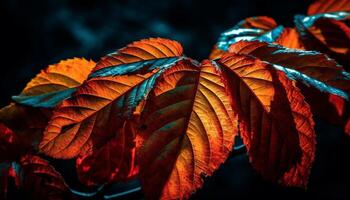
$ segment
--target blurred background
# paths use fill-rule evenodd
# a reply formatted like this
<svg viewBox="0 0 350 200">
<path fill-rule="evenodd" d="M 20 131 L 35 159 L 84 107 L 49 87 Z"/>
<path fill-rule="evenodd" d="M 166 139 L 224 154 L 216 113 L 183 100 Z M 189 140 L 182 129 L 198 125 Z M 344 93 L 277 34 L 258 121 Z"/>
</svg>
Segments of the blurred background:
<svg viewBox="0 0 350 200">
<path fill-rule="evenodd" d="M 102 56 L 124 46 L 132 41 L 150 37 L 165 37 L 179 41 L 183 45 L 186 55 L 198 60 L 206 59 L 220 32 L 230 28 L 245 17 L 264 15 L 275 18 L 277 22 L 286 26 L 293 26 L 293 14 L 306 14 L 307 6 L 313 1 L 307 0 L 302 1 L 288 0 L 217 0 L 213 1 L 165 0 L 158 1 L 140 0 L 106 0 L 102 1 L 94 0 L 67 0 L 51 1 L 1 0 L 0 16 L 1 24 L 1 46 L 0 107 L 5 106 L 11 101 L 10 97 L 19 93 L 28 81 L 49 64 L 55 63 L 62 59 L 77 57 L 83 57 L 97 61 Z M 306 191 L 301 189 L 283 187 L 265 182 L 250 166 L 247 156 L 242 155 L 229 159 L 205 184 L 203 188 L 192 197 L 196 199 L 243 199 L 256 197 L 266 199 L 350 199 L 350 163 L 349 165 L 350 140 L 344 136 L 341 130 L 317 119 L 318 145 L 316 161 L 312 170 L 309 187 Z"/>
</svg>

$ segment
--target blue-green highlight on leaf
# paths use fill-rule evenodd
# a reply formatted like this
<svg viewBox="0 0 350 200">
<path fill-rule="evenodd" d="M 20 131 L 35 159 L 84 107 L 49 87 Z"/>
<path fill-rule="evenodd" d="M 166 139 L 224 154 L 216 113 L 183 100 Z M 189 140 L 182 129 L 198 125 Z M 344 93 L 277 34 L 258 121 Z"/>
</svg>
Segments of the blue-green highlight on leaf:
<svg viewBox="0 0 350 200">
<path fill-rule="evenodd" d="M 350 12 L 332 12 L 330 13 L 326 13 L 318 14 L 310 16 L 300 15 L 295 15 L 294 18 L 294 22 L 297 29 L 301 36 L 304 37 L 307 35 L 307 29 L 315 24 L 316 21 L 320 19 L 327 19 L 340 20 L 344 20 L 350 17 Z"/>
<path fill-rule="evenodd" d="M 121 116 L 121 117 L 125 117 L 130 118 L 134 110 L 141 101 L 146 98 L 152 89 L 153 89 L 157 79 L 164 71 L 170 68 L 175 65 L 180 60 L 185 59 L 185 57 L 182 58 L 168 64 L 162 66 L 159 71 L 151 76 L 145 80 L 140 84 L 125 94 L 118 98 L 115 104 L 115 105 L 122 111 L 117 114 Z M 198 65 L 199 64 L 194 61 L 190 60 L 194 65 Z M 151 66 L 149 67 L 153 69 L 156 66 Z"/>
<path fill-rule="evenodd" d="M 282 71 L 291 79 L 294 80 L 299 81 L 308 86 L 312 86 L 321 91 L 339 96 L 347 100 L 349 100 L 349 95 L 345 92 L 341 90 L 334 87 L 328 85 L 322 82 L 312 78 L 296 70 L 288 68 L 279 65 L 273 64 L 275 65 L 271 65 L 276 69 Z"/>
<path fill-rule="evenodd" d="M 170 57 L 166 58 L 163 58 L 148 60 L 130 63 L 115 66 L 111 66 L 98 70 L 95 72 L 89 75 L 89 78 L 101 77 L 112 76 L 123 75 L 136 72 L 143 69 L 143 68 L 147 67 L 147 71 L 151 71 L 155 69 L 161 69 L 166 68 L 172 65 L 182 59 L 184 59 L 184 57 Z"/>
<path fill-rule="evenodd" d="M 327 19 L 340 20 L 344 20 L 350 17 L 350 12 L 331 12 L 329 13 L 324 13 L 308 16 L 300 15 L 296 15 L 294 18 L 296 25 L 300 24 L 300 23 L 306 28 L 308 28 L 314 25 L 315 22 L 320 19 Z"/>
<path fill-rule="evenodd" d="M 139 103 L 148 96 L 149 92 L 152 90 L 157 79 L 163 72 L 163 70 L 161 70 L 156 73 L 144 81 L 139 85 L 135 87 L 124 95 L 123 95 L 117 99 L 116 103 L 117 107 L 123 111 L 117 114 L 123 117 L 131 117 L 132 113 Z"/>
<path fill-rule="evenodd" d="M 258 41 L 272 43 L 276 41 L 280 36 L 282 33 L 284 28 L 283 26 L 279 26 L 271 30 L 272 31 L 265 32 L 261 29 L 249 28 L 236 28 L 237 24 L 235 27 L 226 31 L 221 34 L 218 40 L 217 47 L 222 50 L 227 51 L 230 45 L 235 43 L 239 41 Z"/>
<path fill-rule="evenodd" d="M 71 97 L 72 93 L 75 92 L 76 88 L 71 88 L 67 89 L 38 95 L 27 96 L 23 95 L 16 96 L 12 96 L 12 98 L 15 102 L 20 104 L 34 107 L 47 108 L 52 108 L 64 100 L 70 97 Z"/>
</svg>

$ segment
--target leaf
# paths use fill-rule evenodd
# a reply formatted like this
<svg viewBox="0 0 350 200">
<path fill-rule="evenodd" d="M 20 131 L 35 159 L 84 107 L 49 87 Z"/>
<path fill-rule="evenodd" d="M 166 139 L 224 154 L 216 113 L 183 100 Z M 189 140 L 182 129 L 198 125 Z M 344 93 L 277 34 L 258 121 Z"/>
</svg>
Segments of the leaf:
<svg viewBox="0 0 350 200">
<path fill-rule="evenodd" d="M 301 40 L 299 34 L 296 30 L 295 28 L 285 28 L 279 38 L 276 40 L 276 44 L 283 46 L 287 48 L 296 49 L 301 49 L 301 50 L 305 49 L 304 45 Z"/>
<path fill-rule="evenodd" d="M 63 60 L 56 64 L 48 66 L 45 70 L 42 70 L 38 75 L 30 81 L 24 89 L 19 96 L 13 96 L 13 100 L 21 104 L 36 107 L 50 108 L 54 107 L 63 100 L 71 96 L 75 89 L 77 87 L 83 83 L 92 69 L 96 64 L 92 61 L 88 61 L 83 58 L 72 58 L 74 59 Z"/>
<path fill-rule="evenodd" d="M 350 88 L 349 82 L 350 77 L 341 66 L 324 54 L 313 51 L 309 51 L 290 49 L 280 46 L 256 41 L 252 42 L 248 42 L 242 41 L 230 46 L 229 52 L 246 55 L 250 55 L 256 57 L 273 65 L 277 69 L 284 71 L 290 78 L 295 79 L 304 83 L 307 85 L 311 85 L 322 91 L 325 91 L 348 99 L 348 95 L 342 90 L 347 90 Z"/>
<path fill-rule="evenodd" d="M 261 29 L 267 31 L 268 31 L 278 26 L 274 19 L 266 16 L 255 16 L 257 17 L 253 17 L 247 18 L 239 22 L 235 27 L 236 28 L 252 28 Z"/>
<path fill-rule="evenodd" d="M 350 19 L 350 13 L 346 12 L 339 12 L 337 13 L 332 13 L 320 14 L 312 16 L 296 16 L 295 19 L 296 27 L 301 36 L 301 38 L 304 44 L 306 49 L 310 49 L 319 51 L 325 53 L 334 58 L 341 63 L 346 67 L 350 66 L 348 65 L 350 54 L 349 45 L 350 47 L 350 28 L 343 22 L 339 20 Z"/>
<path fill-rule="evenodd" d="M 70 192 L 68 188 L 61 175 L 46 161 L 37 156 L 27 155 L 22 157 L 19 163 L 20 167 L 18 176 L 20 177 L 20 187 L 23 189 L 30 199 L 70 199 Z"/>
<path fill-rule="evenodd" d="M 346 11 L 350 12 L 350 1 L 348 0 L 315 0 L 314 3 L 311 4 L 308 9 L 308 15 L 313 15 L 322 13 L 335 12 L 342 11 Z"/>
<path fill-rule="evenodd" d="M 344 132 L 349 135 L 350 130 L 347 128 L 347 124 L 350 118 L 350 106 L 349 101 L 339 96 L 319 91 L 319 90 L 300 84 L 297 85 L 302 91 L 305 96 L 307 102 L 310 104 L 312 112 L 317 116 L 331 123 L 339 126 L 344 127 Z"/>
<path fill-rule="evenodd" d="M 118 129 L 122 126 L 125 120 L 131 116 L 135 108 L 148 94 L 157 78 L 164 69 L 177 64 L 182 58 L 182 49 L 178 43 L 174 41 L 163 39 L 148 39 L 133 43 L 113 54 L 102 59 L 97 65 L 92 73 L 92 77 L 79 87 L 70 99 L 65 100 L 54 110 L 54 114 L 51 119 L 45 131 L 40 146 L 41 150 L 46 154 L 55 158 L 72 158 L 80 155 L 84 155 L 95 148 L 101 147 L 108 139 L 113 137 Z M 162 62 L 161 66 L 149 65 L 150 60 L 156 61 L 157 58 L 164 58 L 164 55 L 170 55 L 171 61 L 167 62 Z M 141 66 L 136 72 L 129 65 L 129 61 Z M 115 74 L 98 74 L 105 69 L 109 69 L 117 73 Z M 119 70 L 133 73 L 122 74 L 118 74 Z M 179 60 L 174 62 L 173 57 L 177 57 Z M 145 65 L 139 63 L 143 60 Z M 112 66 L 106 66 L 107 63 Z"/>
<path fill-rule="evenodd" d="M 211 51 L 210 56 L 209 54 L 209 59 L 212 60 L 219 59 L 222 55 L 226 53 L 226 51 L 220 49 L 215 45 Z"/>
<path fill-rule="evenodd" d="M 273 65 L 277 69 L 285 72 L 288 77 L 299 81 L 298 87 L 301 88 L 303 93 L 310 104 L 313 113 L 322 118 L 332 123 L 345 127 L 347 122 L 350 118 L 350 106 L 349 102 L 350 86 L 350 77 L 348 73 L 332 59 L 325 55 L 314 51 L 291 50 L 283 47 L 269 44 L 256 42 L 240 42 L 231 46 L 229 51 L 236 53 L 254 56 Z M 348 129 L 344 128 L 345 132 L 348 133 Z M 317 90 L 313 89 L 312 87 L 316 88 Z"/>
<path fill-rule="evenodd" d="M 182 55 L 183 51 L 182 46 L 178 42 L 171 40 L 160 38 L 151 38 L 134 42 L 121 49 L 102 58 L 97 64 L 92 73 L 94 77 L 99 75 L 99 73 L 107 71 L 112 71 L 116 74 L 121 75 L 132 71 L 137 70 L 145 65 L 149 65 L 150 63 L 159 61 L 163 61 L 167 59 L 173 59 L 178 57 Z M 106 68 L 108 70 L 102 70 Z"/>
<path fill-rule="evenodd" d="M 247 148 L 250 160 L 255 169 L 259 171 L 265 179 L 281 182 L 283 184 L 293 186 L 306 187 L 311 166 L 314 160 L 315 148 L 315 141 L 314 124 L 309 106 L 304 100 L 304 98 L 294 83 L 286 77 L 284 73 L 274 69 L 271 65 L 254 58 L 245 55 L 227 54 L 217 62 L 223 68 L 228 87 L 232 93 L 232 102 L 234 112 L 238 113 L 240 125 L 240 133 Z"/>
<path fill-rule="evenodd" d="M 138 166 L 135 162 L 136 144 L 136 137 L 135 122 L 130 121 L 126 121 L 122 127 L 118 130 L 116 135 L 112 138 L 103 146 L 90 154 L 80 157 L 76 160 L 77 170 L 80 181 L 86 185 L 102 185 L 102 184 L 114 182 L 118 180 L 128 180 L 134 178 L 138 173 Z"/>
<path fill-rule="evenodd" d="M 46 109 L 38 109 L 13 103 L 12 103 L 7 106 L 1 109 L 0 110 L 0 123 L 6 126 L 14 132 L 20 143 L 17 147 L 22 147 L 16 150 L 24 150 L 37 149 L 37 146 L 42 136 L 42 133 L 51 115 L 51 111 Z"/>
<path fill-rule="evenodd" d="M 283 30 L 283 26 L 277 26 L 275 21 L 271 18 L 263 16 L 258 17 L 254 17 L 243 20 L 236 25 L 232 28 L 222 33 L 221 34 L 216 45 L 218 49 L 225 51 L 229 48 L 230 45 L 236 42 L 243 40 L 249 41 L 253 40 L 257 40 L 269 42 L 273 42 L 279 37 Z"/>
<path fill-rule="evenodd" d="M 20 104 L 12 103 L 0 110 L 0 122 L 4 124 L 14 131 L 18 136 L 21 142 L 21 146 L 25 149 L 32 147 L 35 149 L 42 135 L 42 133 L 51 115 L 50 109 L 42 109 L 53 107 L 67 97 L 84 81 L 95 64 L 93 61 L 88 61 L 84 59 L 76 58 L 59 62 L 58 64 L 51 65 L 44 70 L 43 70 L 32 79 L 23 90 L 20 95 L 12 98 Z M 39 109 L 30 107 L 41 107 Z"/>
<path fill-rule="evenodd" d="M 0 123 L 0 153 L 1 151 L 0 158 L 0 164 L 4 162 L 10 162 L 14 160 L 19 157 L 23 150 L 21 147 L 21 144 L 17 135 L 10 129 L 4 125 L 5 124 Z"/>
<path fill-rule="evenodd" d="M 187 199 L 198 188 L 202 186 L 204 176 L 210 176 L 226 159 L 233 146 L 234 138 L 237 132 L 237 125 L 236 114 L 232 111 L 230 103 L 230 95 L 227 91 L 219 69 L 214 66 L 210 61 L 204 61 L 199 68 L 190 63 L 181 63 L 165 71 L 158 80 L 148 99 L 141 115 L 140 126 L 140 147 L 138 151 L 138 158 L 140 166 L 140 175 L 146 198 L 151 199 Z"/>
</svg>

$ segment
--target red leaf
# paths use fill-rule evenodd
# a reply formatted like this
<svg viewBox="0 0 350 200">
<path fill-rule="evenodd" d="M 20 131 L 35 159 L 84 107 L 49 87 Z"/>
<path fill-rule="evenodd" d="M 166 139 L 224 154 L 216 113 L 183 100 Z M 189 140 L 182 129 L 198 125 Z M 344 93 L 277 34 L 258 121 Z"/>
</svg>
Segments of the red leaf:
<svg viewBox="0 0 350 200">
<path fill-rule="evenodd" d="M 37 156 L 27 155 L 22 157 L 19 163 L 20 165 L 20 174 L 17 175 L 20 177 L 20 186 L 26 193 L 30 199 L 66 199 L 70 198 L 70 192 L 61 175 L 46 161 Z"/>
<path fill-rule="evenodd" d="M 136 144 L 135 145 L 136 135 L 135 124 L 131 121 L 126 121 L 123 126 L 117 132 L 116 136 L 109 140 L 105 145 L 89 154 L 78 158 L 76 163 L 77 165 L 77 170 L 80 181 L 87 185 L 96 185 L 114 182 L 117 180 L 128 180 L 134 178 L 138 173 L 138 166 L 135 162 L 135 158 Z"/>
<path fill-rule="evenodd" d="M 12 152 L 24 152 L 33 149 L 37 150 L 37 146 L 42 136 L 42 133 L 51 115 L 51 111 L 44 109 L 37 109 L 12 103 L 11 104 L 1 109 L 0 110 L 0 124 L 3 124 L 13 131 L 16 135 L 17 141 L 14 147 L 16 151 Z"/>
<path fill-rule="evenodd" d="M 11 162 L 17 159 L 23 153 L 23 149 L 20 141 L 17 135 L 10 129 L 4 125 L 5 124 L 0 123 L 0 153 L 1 151 L 0 158 L 0 163 L 5 162 Z"/>
<path fill-rule="evenodd" d="M 330 12 L 345 11 L 350 11 L 350 1 L 348 0 L 315 0 L 314 3 L 311 4 L 308 9 L 308 15 L 312 15 Z"/>
<path fill-rule="evenodd" d="M 233 96 L 233 110 L 238 113 L 240 124 L 241 135 L 249 153 L 250 160 L 255 168 L 268 180 L 279 181 L 283 184 L 295 186 L 306 187 L 311 166 L 314 160 L 315 146 L 315 134 L 313 128 L 314 124 L 309 106 L 304 100 L 304 98 L 294 83 L 286 77 L 284 73 L 276 70 L 269 65 L 254 58 L 243 55 L 228 54 L 218 61 L 225 70 L 226 79 Z"/>
<path fill-rule="evenodd" d="M 330 19 L 318 19 L 311 27 L 305 28 L 307 30 L 305 36 L 301 37 L 305 45 L 306 49 L 310 49 L 319 51 L 325 53 L 334 58 L 339 62 L 343 64 L 346 69 L 350 68 L 349 64 L 350 58 L 350 29 L 344 22 Z"/>
</svg>

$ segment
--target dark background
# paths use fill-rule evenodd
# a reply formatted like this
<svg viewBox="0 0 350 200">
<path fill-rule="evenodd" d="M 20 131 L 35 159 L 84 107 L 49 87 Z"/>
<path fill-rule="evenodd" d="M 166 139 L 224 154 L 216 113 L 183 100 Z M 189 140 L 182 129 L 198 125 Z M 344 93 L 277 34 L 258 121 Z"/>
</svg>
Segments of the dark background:
<svg viewBox="0 0 350 200">
<path fill-rule="evenodd" d="M 206 58 L 220 33 L 236 24 L 240 20 L 251 16 L 266 15 L 275 18 L 278 23 L 288 26 L 293 26 L 293 14 L 304 14 L 310 1 L 282 0 L 257 0 L 225 1 L 221 0 L 209 1 L 170 0 L 152 1 L 121 0 L 117 1 L 78 0 L 72 1 L 65 0 L 47 1 L 37 0 L 33 1 L 23 0 L 2 0 L 0 13 L 1 27 L 1 46 L 0 106 L 4 106 L 10 102 L 11 95 L 18 94 L 28 81 L 47 65 L 55 63 L 62 59 L 77 57 L 91 58 L 96 61 L 102 56 L 124 46 L 132 41 L 150 37 L 164 37 L 173 39 L 178 41 L 183 45 L 186 55 L 199 60 Z M 201 190 L 194 195 L 195 199 L 215 198 L 220 199 L 244 199 L 249 198 L 276 199 L 350 199 L 350 165 L 347 161 L 350 157 L 350 139 L 345 137 L 341 130 L 317 119 L 316 130 L 318 134 L 317 155 L 311 175 L 309 187 L 306 191 L 294 188 L 286 188 L 265 182 L 250 166 L 247 156 L 241 155 L 230 159 L 209 179 Z"/>
</svg>

